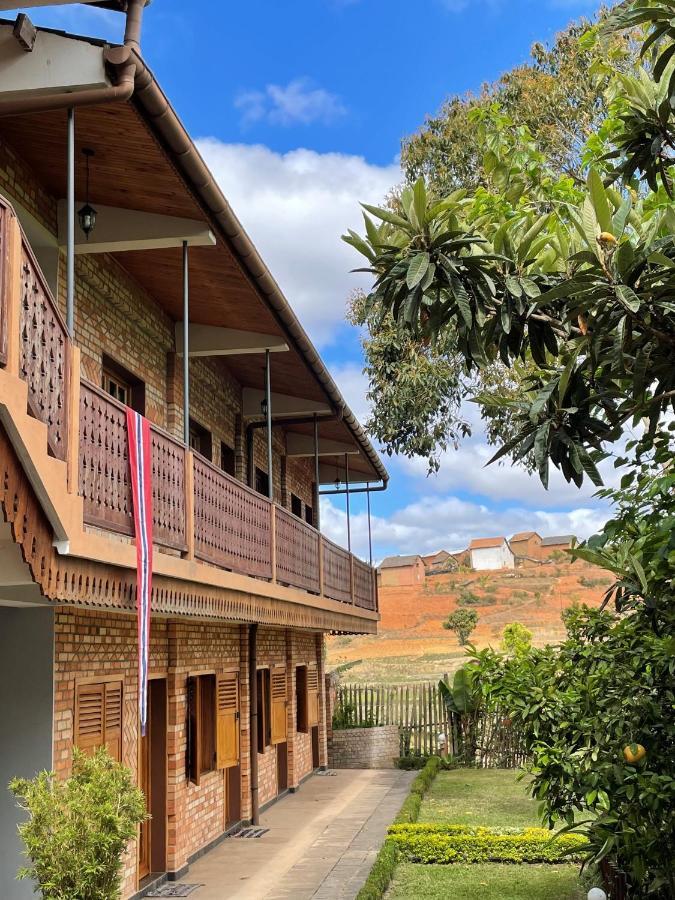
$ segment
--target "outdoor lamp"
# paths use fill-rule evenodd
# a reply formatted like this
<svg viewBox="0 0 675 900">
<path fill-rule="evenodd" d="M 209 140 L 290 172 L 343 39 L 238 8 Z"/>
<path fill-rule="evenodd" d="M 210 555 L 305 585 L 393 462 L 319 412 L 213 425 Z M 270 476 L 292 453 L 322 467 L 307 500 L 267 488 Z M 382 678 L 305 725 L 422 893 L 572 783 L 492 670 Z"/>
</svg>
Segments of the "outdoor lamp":
<svg viewBox="0 0 675 900">
<path fill-rule="evenodd" d="M 86 160 L 86 200 L 85 204 L 78 212 L 78 217 L 81 229 L 84 233 L 87 241 L 96 224 L 97 211 L 89 202 L 89 160 L 94 154 L 94 150 L 87 148 L 83 148 L 82 152 Z"/>
<path fill-rule="evenodd" d="M 587 895 L 587 900 L 607 900 L 607 895 L 603 889 L 596 887 L 592 887 L 589 891 Z"/>
</svg>

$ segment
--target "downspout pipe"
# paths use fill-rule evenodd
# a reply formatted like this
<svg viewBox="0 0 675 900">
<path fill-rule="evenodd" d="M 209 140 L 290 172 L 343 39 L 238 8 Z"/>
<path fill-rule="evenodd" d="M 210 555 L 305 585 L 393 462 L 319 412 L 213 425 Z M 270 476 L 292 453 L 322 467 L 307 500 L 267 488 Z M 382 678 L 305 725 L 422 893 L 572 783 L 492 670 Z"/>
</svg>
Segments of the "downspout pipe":
<svg viewBox="0 0 675 900">
<path fill-rule="evenodd" d="M 107 47 L 103 50 L 104 63 L 114 72 L 116 83 L 105 87 L 88 90 L 63 91 L 45 95 L 11 99 L 0 102 L 0 117 L 63 109 L 72 109 L 83 106 L 93 106 L 129 100 L 134 92 L 137 69 L 137 62 L 140 58 L 140 39 L 143 11 L 147 0 L 128 0 L 126 16 L 124 42 L 123 46 Z"/>
<path fill-rule="evenodd" d="M 258 757 L 258 708 L 257 685 L 257 624 L 249 624 L 248 629 L 249 696 L 250 700 L 249 707 L 250 769 L 251 817 L 251 825 L 259 825 Z"/>
</svg>

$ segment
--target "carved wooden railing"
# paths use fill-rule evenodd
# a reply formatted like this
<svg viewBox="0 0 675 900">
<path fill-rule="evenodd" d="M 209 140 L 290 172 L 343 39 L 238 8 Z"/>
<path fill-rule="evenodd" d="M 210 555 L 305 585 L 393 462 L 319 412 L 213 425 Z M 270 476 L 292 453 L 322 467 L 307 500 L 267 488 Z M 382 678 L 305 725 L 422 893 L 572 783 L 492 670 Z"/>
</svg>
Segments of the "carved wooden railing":
<svg viewBox="0 0 675 900">
<path fill-rule="evenodd" d="M 374 570 L 370 566 L 354 556 L 353 561 L 353 571 L 354 601 L 355 605 L 368 610 L 376 610 L 377 606 L 375 576 Z"/>
<path fill-rule="evenodd" d="M 316 593 L 320 593 L 320 566 L 319 557 L 320 535 L 316 530 L 283 508 L 275 505 L 275 545 L 276 575 L 277 581 Z"/>
<path fill-rule="evenodd" d="M 125 406 L 84 379 L 81 384 L 80 395 L 79 490 L 84 502 L 84 518 L 86 523 L 127 535 L 134 535 L 132 494 L 128 456 L 128 442 Z M 151 431 L 153 517 L 154 541 L 163 546 L 182 551 L 187 548 L 186 532 L 185 475 L 185 449 L 183 445 L 153 425 Z"/>
<path fill-rule="evenodd" d="M 58 459 L 65 460 L 68 452 L 68 403 L 70 380 L 70 344 L 65 323 L 25 235 L 21 232 L 20 265 L 19 352 L 18 375 L 28 385 L 28 412 L 46 425 L 49 451 Z M 5 201 L 0 206 L 0 305 L 0 363 L 6 365 L 8 340 L 7 327 L 7 302 L 8 286 L 5 282 L 11 267 L 9 263 L 10 247 L 9 230 L 13 212 Z"/>
<path fill-rule="evenodd" d="M 67 463 L 67 491 L 77 491 L 83 497 L 84 523 L 133 537 L 134 531 L 125 406 L 94 385 L 79 378 L 79 352 L 69 340 L 65 323 L 11 206 L 0 196 L 0 367 L 27 382 L 29 412 L 47 426 L 48 452 Z M 225 473 L 157 427 L 151 426 L 154 541 L 160 545 L 232 571 L 278 582 L 367 610 L 377 610 L 377 593 L 373 570 L 298 518 Z"/>
<path fill-rule="evenodd" d="M 324 594 L 329 598 L 347 603 L 352 603 L 351 566 L 351 558 L 349 552 L 322 536 L 322 550 L 323 582 Z"/>
<path fill-rule="evenodd" d="M 219 469 L 195 453 L 194 460 L 194 506 L 195 556 L 218 566 L 248 575 L 272 579 L 272 546 L 271 527 L 272 505 L 270 501 Z"/>
</svg>

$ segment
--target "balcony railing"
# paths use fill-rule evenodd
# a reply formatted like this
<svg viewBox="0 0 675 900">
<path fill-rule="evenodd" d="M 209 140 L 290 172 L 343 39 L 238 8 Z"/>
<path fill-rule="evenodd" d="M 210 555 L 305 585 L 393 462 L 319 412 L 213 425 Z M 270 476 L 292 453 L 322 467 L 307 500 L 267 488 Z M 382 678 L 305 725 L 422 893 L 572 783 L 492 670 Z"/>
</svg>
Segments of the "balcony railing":
<svg viewBox="0 0 675 900">
<path fill-rule="evenodd" d="M 28 412 L 47 426 L 48 453 L 66 462 L 83 500 L 85 524 L 132 537 L 134 529 L 125 406 L 85 379 L 73 384 L 72 374 L 74 353 L 64 322 L 31 249 L 9 205 L 0 196 L 0 368 L 7 367 L 28 384 Z M 233 572 L 272 581 L 367 610 L 377 610 L 377 590 L 374 570 L 294 515 L 227 474 L 153 424 L 151 428 L 154 542 L 159 546 Z"/>
</svg>

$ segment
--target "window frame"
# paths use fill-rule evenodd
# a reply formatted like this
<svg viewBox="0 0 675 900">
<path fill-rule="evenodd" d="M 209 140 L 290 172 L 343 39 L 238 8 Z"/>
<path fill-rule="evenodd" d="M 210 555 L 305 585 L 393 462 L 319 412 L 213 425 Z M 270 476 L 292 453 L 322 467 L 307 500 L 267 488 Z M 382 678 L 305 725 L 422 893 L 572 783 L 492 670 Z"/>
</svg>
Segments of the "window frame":
<svg viewBox="0 0 675 900">
<path fill-rule="evenodd" d="M 236 458 L 235 449 L 229 445 L 226 441 L 221 440 L 220 445 L 220 469 L 232 477 L 236 477 Z M 227 466 L 223 463 L 226 459 L 228 463 Z"/>
<path fill-rule="evenodd" d="M 308 682 L 307 678 L 308 668 L 307 664 L 301 664 L 296 666 L 295 675 L 296 719 L 296 733 L 308 734 L 310 730 L 309 719 L 309 709 Z"/>
<path fill-rule="evenodd" d="M 186 770 L 187 779 L 196 785 L 200 784 L 201 777 L 217 770 L 217 675 L 213 672 L 188 675 L 186 684 L 187 726 Z"/>
<path fill-rule="evenodd" d="M 193 418 L 189 416 L 189 445 L 192 450 L 198 453 L 209 461 L 213 462 L 213 436 L 211 431 Z"/>
<path fill-rule="evenodd" d="M 298 518 L 302 519 L 303 504 L 301 498 L 297 495 L 291 492 L 290 501 L 290 512 Z"/>
<path fill-rule="evenodd" d="M 257 688 L 257 749 L 259 755 L 263 755 L 272 745 L 271 722 L 271 672 L 269 667 L 261 667 L 256 670 Z"/>
<path fill-rule="evenodd" d="M 109 355 L 103 354 L 101 360 L 101 384 L 103 391 L 124 405 L 143 415 L 145 414 L 146 397 L 145 382 L 135 374 Z M 121 399 L 116 392 L 110 390 L 111 381 L 126 391 L 126 400 Z"/>
</svg>

